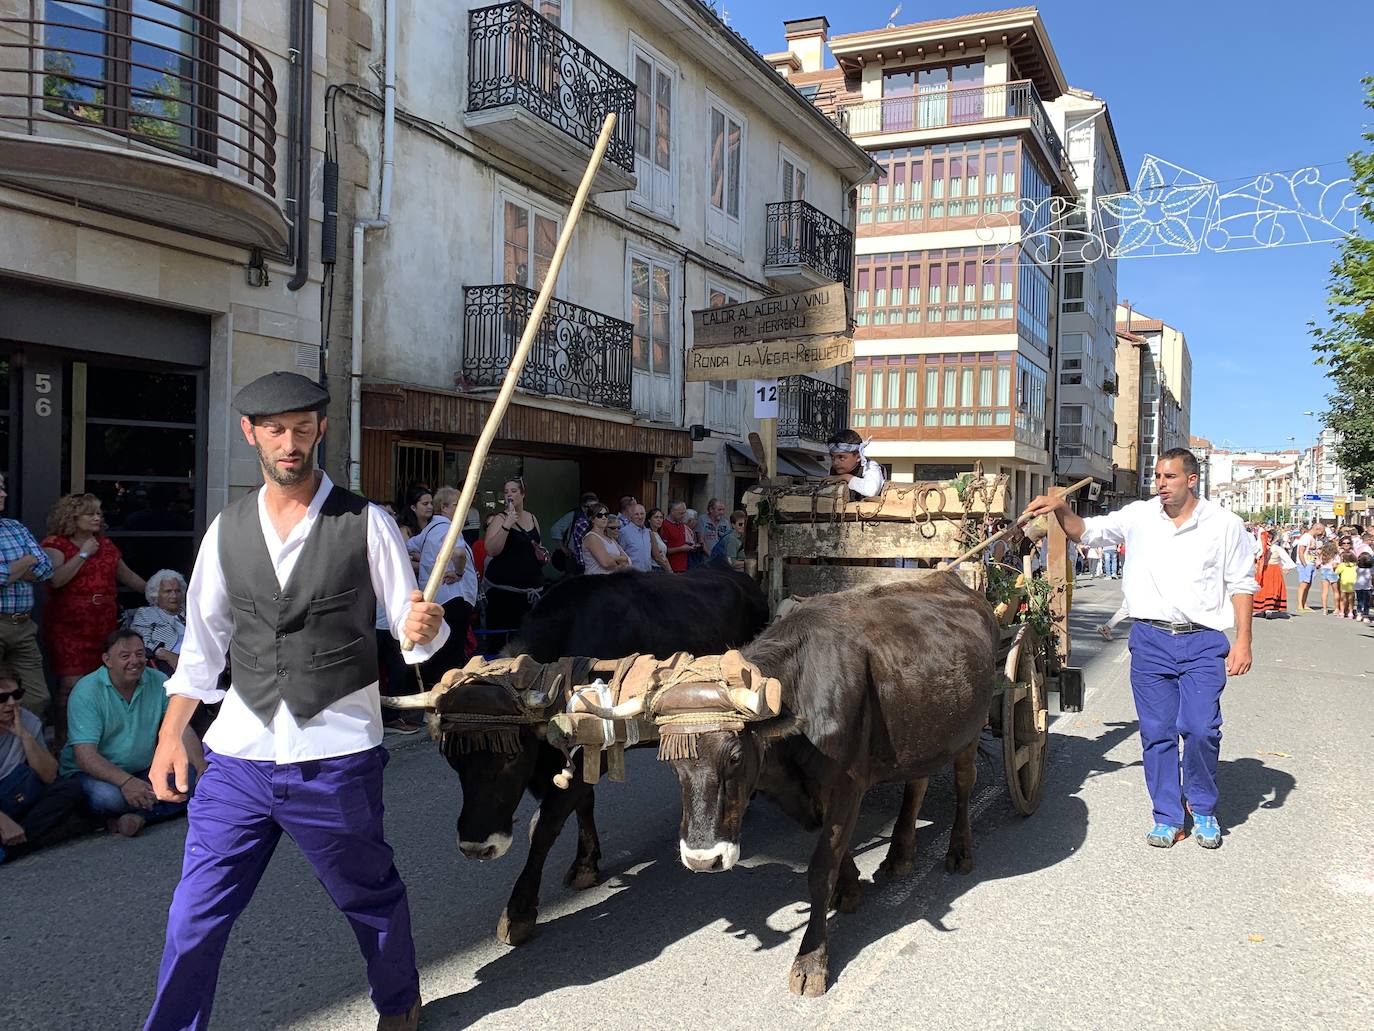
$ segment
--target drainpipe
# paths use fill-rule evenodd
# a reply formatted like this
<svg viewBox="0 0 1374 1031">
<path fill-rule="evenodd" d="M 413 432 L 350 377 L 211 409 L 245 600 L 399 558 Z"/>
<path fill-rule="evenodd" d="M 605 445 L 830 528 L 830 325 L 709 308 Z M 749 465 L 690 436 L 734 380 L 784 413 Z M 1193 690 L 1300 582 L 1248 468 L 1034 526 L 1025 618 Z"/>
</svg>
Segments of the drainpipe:
<svg viewBox="0 0 1374 1031">
<path fill-rule="evenodd" d="M 294 273 L 286 285 L 289 291 L 297 291 L 305 285 L 309 277 L 310 207 L 311 119 L 313 92 L 312 83 L 314 0 L 299 0 L 294 6 L 292 25 L 292 48 L 295 52 L 298 66 L 292 80 L 293 85 L 288 134 L 293 144 L 294 162 L 290 169 L 291 189 L 294 199 L 294 213 L 291 245 L 295 263 Z"/>
<path fill-rule="evenodd" d="M 384 57 L 382 165 L 378 214 L 375 218 L 359 220 L 354 224 L 352 238 L 352 329 L 350 391 L 350 421 L 349 489 L 356 493 L 361 491 L 361 393 L 364 343 L 363 286 L 366 232 L 371 229 L 384 230 L 389 226 L 394 164 L 395 94 L 395 42 L 397 34 L 397 0 L 385 0 L 384 11 L 385 50 Z"/>
</svg>

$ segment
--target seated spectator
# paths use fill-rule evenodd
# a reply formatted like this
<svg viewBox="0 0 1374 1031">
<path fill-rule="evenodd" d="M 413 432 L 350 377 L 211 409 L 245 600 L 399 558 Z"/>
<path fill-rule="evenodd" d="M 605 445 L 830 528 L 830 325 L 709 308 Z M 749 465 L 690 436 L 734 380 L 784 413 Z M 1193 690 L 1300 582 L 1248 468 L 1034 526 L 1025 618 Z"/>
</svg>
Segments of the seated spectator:
<svg viewBox="0 0 1374 1031">
<path fill-rule="evenodd" d="M 19 706 L 25 690 L 13 676 L 0 673 L 0 863 L 46 845 L 52 844 L 85 829 L 85 799 L 79 785 L 72 781 L 59 779 L 57 761 L 44 745 L 41 722 L 35 715 Z"/>
<path fill-rule="evenodd" d="M 148 667 L 142 637 L 128 629 L 115 631 L 106 639 L 100 668 L 77 681 L 68 704 L 68 739 L 61 756 L 60 772 L 80 784 L 92 812 L 106 819 L 107 830 L 131 838 L 148 823 L 167 819 L 185 812 L 187 802 L 159 802 L 147 777 L 168 700 L 164 687 L 166 676 Z M 188 728 L 185 734 L 186 749 L 194 770 L 188 771 L 193 791 L 196 777 L 206 769 L 199 738 Z"/>
<path fill-rule="evenodd" d="M 583 494 L 577 508 L 571 510 L 554 523 L 550 531 L 558 549 L 553 557 L 553 563 L 560 572 L 575 574 L 583 571 L 582 541 L 591 526 L 591 512 L 601 506 L 596 493 L 588 492 Z"/>
<path fill-rule="evenodd" d="M 734 569 L 741 572 L 745 572 L 745 543 L 747 528 L 747 514 L 741 510 L 736 510 L 731 515 L 730 521 L 731 531 L 725 539 L 724 556 Z"/>
<path fill-rule="evenodd" d="M 147 657 L 159 671 L 168 674 L 175 672 L 178 660 L 180 643 L 185 633 L 185 602 L 187 585 L 184 577 L 174 570 L 162 569 L 148 579 L 145 592 L 149 604 L 136 610 L 129 625 L 143 640 Z"/>
</svg>

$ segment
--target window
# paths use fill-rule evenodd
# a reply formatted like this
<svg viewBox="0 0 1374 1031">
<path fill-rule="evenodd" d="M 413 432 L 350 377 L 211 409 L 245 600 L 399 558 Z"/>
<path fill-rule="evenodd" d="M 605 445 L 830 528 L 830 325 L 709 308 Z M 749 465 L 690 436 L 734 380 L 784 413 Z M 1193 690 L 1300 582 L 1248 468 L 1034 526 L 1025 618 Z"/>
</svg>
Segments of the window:
<svg viewBox="0 0 1374 1031">
<path fill-rule="evenodd" d="M 706 407 L 705 416 L 707 425 L 714 429 L 735 433 L 739 433 L 741 408 L 737 380 L 706 381 Z M 740 303 L 745 299 L 739 292 L 719 285 L 707 284 L 707 307 L 713 308 Z"/>
<path fill-rule="evenodd" d="M 1084 353 L 1085 334 L 1079 333 L 1067 333 L 1061 335 L 1061 353 L 1064 355 L 1078 355 Z"/>
<path fill-rule="evenodd" d="M 570 31 L 570 0 L 523 0 L 526 4 L 549 21 L 566 31 Z"/>
<path fill-rule="evenodd" d="M 672 316 L 675 287 L 674 268 L 664 260 L 631 252 L 628 257 L 627 316 L 633 327 L 632 348 L 632 406 L 640 413 L 655 421 L 675 423 L 678 409 L 676 385 L 681 364 L 680 345 L 675 332 L 676 321 Z"/>
<path fill-rule="evenodd" d="M 708 94 L 707 114 L 708 188 L 706 234 L 709 241 L 736 252 L 743 251 L 743 224 L 741 216 L 744 208 L 743 156 L 745 144 L 745 123 L 741 116 Z"/>
<path fill-rule="evenodd" d="M 499 282 L 520 285 L 535 290 L 540 289 L 551 263 L 559 232 L 560 218 L 553 212 L 533 206 L 522 198 L 502 192 L 499 196 L 501 227 L 497 265 Z"/>
<path fill-rule="evenodd" d="M 1084 287 L 1085 270 L 1083 266 L 1070 266 L 1065 268 L 1064 275 L 1062 306 L 1063 314 L 1081 313 L 1085 312 Z"/>
<path fill-rule="evenodd" d="M 874 159 L 883 168 L 884 176 L 878 183 L 859 187 L 857 211 L 859 225 L 877 225 L 934 222 L 955 218 L 972 219 L 998 212 L 1011 212 L 1016 208 L 1018 148 L 1016 139 L 1008 137 L 873 152 Z M 975 223 L 971 221 L 961 225 L 972 227 Z"/>
<path fill-rule="evenodd" d="M 630 197 L 630 204 L 645 211 L 672 220 L 676 213 L 676 205 L 674 92 L 677 75 L 676 67 L 636 43 L 631 49 L 631 65 L 636 87 L 636 118 L 635 159 L 637 187 Z"/>
<path fill-rule="evenodd" d="M 1068 386 L 1073 385 L 1083 385 L 1083 359 L 1064 357 L 1061 362 L 1060 384 Z"/>
<path fill-rule="evenodd" d="M 880 326 L 1011 321 L 1014 313 L 1014 265 L 1011 257 L 996 257 L 996 248 L 969 247 L 940 250 L 861 255 L 856 260 L 855 322 L 857 326 Z M 944 332 L 937 327 L 930 334 Z"/>
<path fill-rule="evenodd" d="M 1048 322 L 1050 310 L 1050 281 L 1048 275 L 1039 267 L 1031 262 L 1019 266 L 1018 325 L 1020 333 L 1030 343 L 1043 353 L 1048 353 Z"/>
<path fill-rule="evenodd" d="M 1083 454 L 1084 444 L 1083 405 L 1066 404 L 1060 406 L 1059 433 L 1059 452 L 1066 456 L 1076 456 Z"/>
<path fill-rule="evenodd" d="M 1038 448 L 1044 448 L 1046 384 L 1046 373 L 1019 353 L 1016 358 L 1017 383 L 1016 406 L 1016 439 Z"/>
<path fill-rule="evenodd" d="M 939 435 L 943 430 L 976 427 L 1008 427 L 1013 423 L 1010 401 L 1012 353 L 967 353 L 856 358 L 852 370 L 852 426 L 874 429 L 901 429 L 904 437 Z"/>
<path fill-rule="evenodd" d="M 781 148 L 780 167 L 780 196 L 783 201 L 805 200 L 807 195 L 808 167 L 785 148 Z"/>
<path fill-rule="evenodd" d="M 46 21 L 43 92 L 44 110 L 110 128 L 139 141 L 213 163 L 216 156 L 212 138 L 217 129 L 217 115 L 212 86 L 217 76 L 212 47 L 201 46 L 201 37 L 216 31 L 203 20 L 214 0 L 165 0 L 156 4 L 143 0 L 107 0 L 102 4 L 44 0 L 41 17 Z"/>
</svg>

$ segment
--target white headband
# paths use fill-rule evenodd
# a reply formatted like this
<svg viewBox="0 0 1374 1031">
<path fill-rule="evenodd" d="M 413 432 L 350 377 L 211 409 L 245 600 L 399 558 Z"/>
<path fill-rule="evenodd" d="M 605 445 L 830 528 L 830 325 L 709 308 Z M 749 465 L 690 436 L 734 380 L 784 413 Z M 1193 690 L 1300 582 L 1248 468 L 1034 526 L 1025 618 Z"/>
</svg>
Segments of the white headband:
<svg viewBox="0 0 1374 1031">
<path fill-rule="evenodd" d="M 857 453 L 864 461 L 868 461 L 867 450 L 867 446 L 871 442 L 867 440 L 859 444 L 847 443 L 836 443 L 828 445 L 828 451 L 832 453 Z"/>
</svg>

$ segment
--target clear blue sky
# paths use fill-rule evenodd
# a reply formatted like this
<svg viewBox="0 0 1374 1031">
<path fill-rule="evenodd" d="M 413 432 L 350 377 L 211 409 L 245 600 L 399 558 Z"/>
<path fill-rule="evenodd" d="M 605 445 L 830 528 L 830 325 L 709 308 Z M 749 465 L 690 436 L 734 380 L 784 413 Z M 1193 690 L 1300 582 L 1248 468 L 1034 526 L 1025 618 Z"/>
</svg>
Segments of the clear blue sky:
<svg viewBox="0 0 1374 1031">
<path fill-rule="evenodd" d="M 1343 159 L 1358 147 L 1366 116 L 1360 77 L 1374 73 L 1374 4 L 1364 0 L 1318 0 L 1306 6 L 1265 0 L 1242 4 L 1233 0 L 1160 0 L 1130 4 L 1097 0 L 1045 0 L 1038 6 L 1068 81 L 1106 98 L 1133 183 L 1143 155 L 1150 152 L 1209 178 L 1225 180 Z M 1194 361 L 1192 433 L 1244 447 L 1282 448 L 1311 442 L 1313 422 L 1301 412 L 1324 407 L 1327 382 L 1312 360 L 1307 322 L 1323 318 L 1327 273 L 1336 250 L 1332 244 L 1254 252 L 1121 260 L 1120 292 L 1139 310 L 1184 329 Z M 724 0 L 731 24 L 763 53 L 784 49 L 782 20 L 825 14 L 835 34 L 883 26 L 898 0 Z M 901 24 L 1017 5 L 996 0 L 906 0 L 896 22 Z"/>
</svg>

